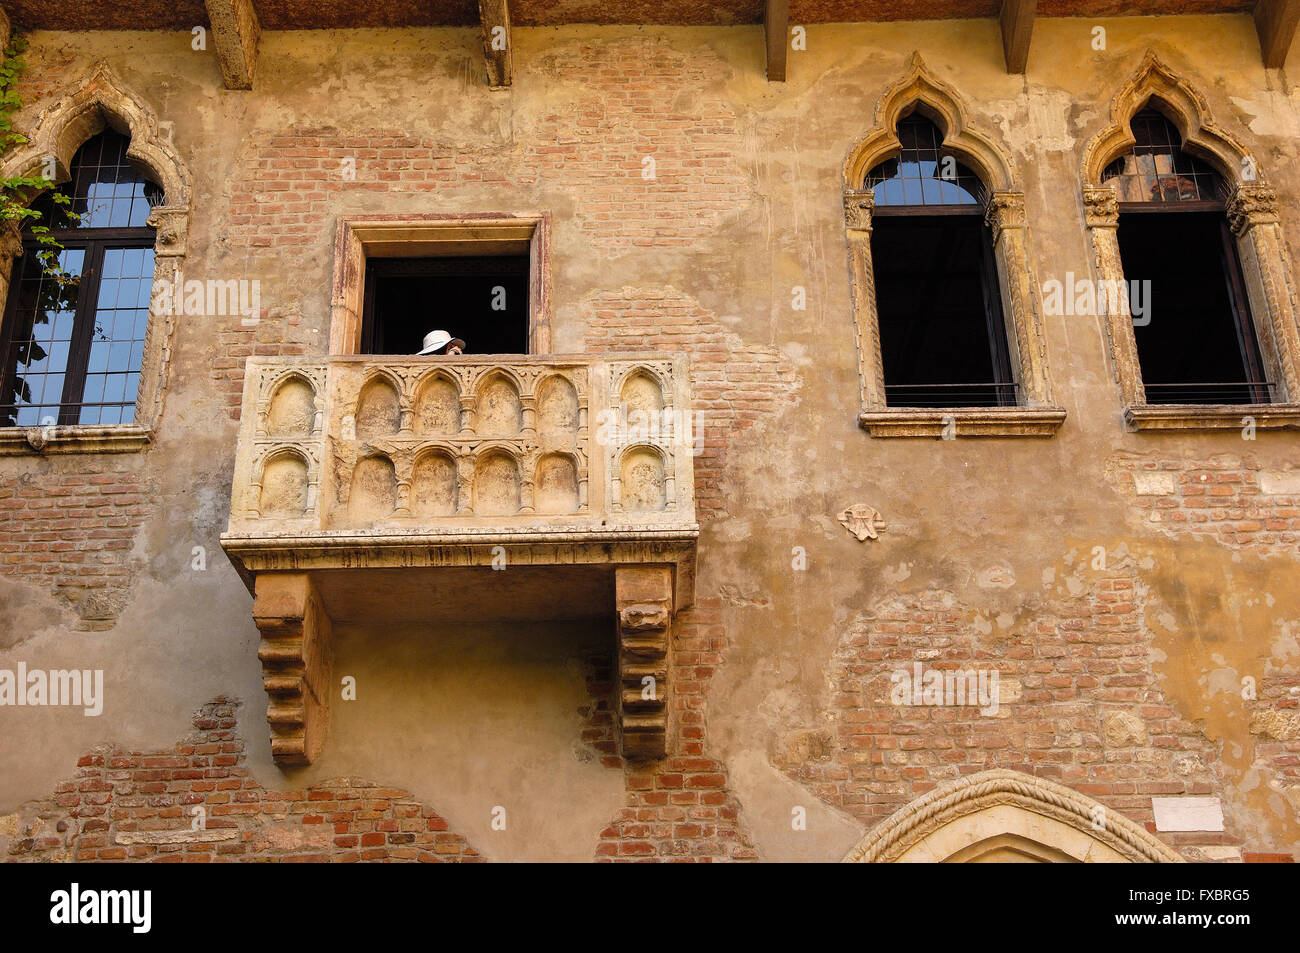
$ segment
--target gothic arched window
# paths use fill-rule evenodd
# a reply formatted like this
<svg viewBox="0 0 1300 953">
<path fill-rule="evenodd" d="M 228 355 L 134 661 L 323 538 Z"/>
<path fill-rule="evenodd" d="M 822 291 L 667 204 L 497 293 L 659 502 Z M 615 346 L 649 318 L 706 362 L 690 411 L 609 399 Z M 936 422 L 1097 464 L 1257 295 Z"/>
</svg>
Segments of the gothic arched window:
<svg viewBox="0 0 1300 953">
<path fill-rule="evenodd" d="M 1183 151 L 1179 130 L 1162 113 L 1149 106 L 1133 116 L 1130 127 L 1137 144 L 1105 168 L 1101 184 L 1114 187 L 1119 205 L 1118 241 L 1145 397 L 1149 404 L 1241 404 L 1270 402 L 1273 383 L 1267 380 L 1238 252 L 1225 210 L 1230 191 L 1222 176 L 1207 163 Z"/>
<path fill-rule="evenodd" d="M 991 230 L 984 220 L 989 191 L 981 178 L 943 149 L 943 135 L 935 124 L 916 111 L 897 122 L 901 153 L 870 169 L 862 186 L 874 195 L 871 248 L 886 403 L 891 407 L 985 407 L 1018 404 Z"/>
<path fill-rule="evenodd" d="M 162 191 L 127 158 L 128 138 L 109 130 L 87 140 L 72 158 L 69 181 L 58 188 L 71 199 L 72 220 L 48 193 L 33 206 L 62 249 L 57 258 L 62 279 L 37 257 L 41 247 L 28 230 L 23 239 L 24 254 L 16 261 L 0 338 L 0 426 L 59 424 L 113 425 L 134 422 L 154 274 L 155 231 L 147 223 L 152 207 L 162 202 Z"/>
</svg>

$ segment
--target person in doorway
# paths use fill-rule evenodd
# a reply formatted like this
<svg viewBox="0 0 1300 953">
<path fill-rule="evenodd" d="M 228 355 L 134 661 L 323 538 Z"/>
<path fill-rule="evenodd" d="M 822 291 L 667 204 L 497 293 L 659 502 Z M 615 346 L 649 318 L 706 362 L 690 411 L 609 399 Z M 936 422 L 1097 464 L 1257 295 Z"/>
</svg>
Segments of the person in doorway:
<svg viewBox="0 0 1300 953">
<path fill-rule="evenodd" d="M 444 330 L 433 330 L 423 338 L 423 349 L 419 351 L 417 356 L 428 356 L 441 352 L 446 355 L 463 355 L 466 344 L 462 339 L 454 338 Z"/>
</svg>

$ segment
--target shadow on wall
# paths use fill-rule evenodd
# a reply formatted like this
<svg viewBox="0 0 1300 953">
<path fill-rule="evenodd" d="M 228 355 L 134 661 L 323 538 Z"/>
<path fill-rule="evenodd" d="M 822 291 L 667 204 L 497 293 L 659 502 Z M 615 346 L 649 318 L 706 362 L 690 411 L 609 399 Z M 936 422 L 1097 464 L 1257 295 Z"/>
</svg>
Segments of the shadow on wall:
<svg viewBox="0 0 1300 953">
<path fill-rule="evenodd" d="M 584 713 L 594 703 L 587 686 L 590 659 L 613 650 L 613 619 L 587 621 L 426 625 L 336 625 L 329 741 L 315 765 L 286 774 L 296 785 L 339 777 L 377 777 L 412 790 L 417 798 L 432 803 L 489 859 L 590 861 L 596 834 L 625 800 L 624 773 L 601 765 L 600 753 L 583 741 Z M 355 700 L 342 700 L 345 679 L 355 679 Z"/>
</svg>

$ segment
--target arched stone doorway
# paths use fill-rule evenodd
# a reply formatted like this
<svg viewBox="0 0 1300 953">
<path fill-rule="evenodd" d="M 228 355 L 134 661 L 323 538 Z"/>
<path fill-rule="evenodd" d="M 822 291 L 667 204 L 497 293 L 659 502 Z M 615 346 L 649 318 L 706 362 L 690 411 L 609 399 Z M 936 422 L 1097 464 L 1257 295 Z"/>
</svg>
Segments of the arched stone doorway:
<svg viewBox="0 0 1300 953">
<path fill-rule="evenodd" d="M 895 812 L 853 849 L 844 861 L 854 862 L 1182 862 L 1178 854 L 1139 825 L 1063 785 L 1011 770 L 991 770 L 941 785 Z"/>
</svg>

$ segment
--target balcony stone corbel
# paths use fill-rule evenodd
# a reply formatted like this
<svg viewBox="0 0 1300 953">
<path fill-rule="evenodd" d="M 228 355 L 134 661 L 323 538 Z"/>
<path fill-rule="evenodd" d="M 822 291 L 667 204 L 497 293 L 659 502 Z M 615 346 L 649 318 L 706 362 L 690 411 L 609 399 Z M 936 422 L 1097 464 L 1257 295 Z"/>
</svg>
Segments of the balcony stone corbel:
<svg viewBox="0 0 1300 953">
<path fill-rule="evenodd" d="M 329 688 L 332 655 L 331 622 L 309 574 L 269 572 L 256 576 L 253 616 L 262 638 L 258 653 L 262 663 L 264 687 L 268 695 L 268 719 L 273 759 L 280 765 L 310 764 L 322 749 L 327 732 Z"/>
<path fill-rule="evenodd" d="M 615 569 L 615 593 L 618 623 L 619 673 L 618 715 L 624 756 L 633 760 L 664 758 L 667 748 L 670 638 L 674 604 L 672 574 L 668 568 L 661 566 L 626 566 Z"/>
</svg>

